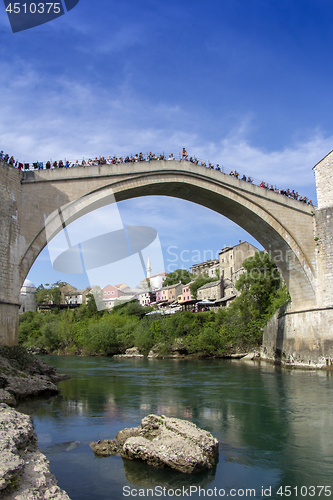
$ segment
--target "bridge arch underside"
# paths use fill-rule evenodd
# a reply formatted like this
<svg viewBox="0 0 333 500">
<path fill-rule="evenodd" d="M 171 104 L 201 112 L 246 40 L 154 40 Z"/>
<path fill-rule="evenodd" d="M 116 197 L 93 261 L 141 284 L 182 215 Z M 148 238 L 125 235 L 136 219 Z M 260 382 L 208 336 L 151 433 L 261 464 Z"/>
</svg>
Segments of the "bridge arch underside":
<svg viewBox="0 0 333 500">
<path fill-rule="evenodd" d="M 315 301 L 313 272 L 300 247 L 293 237 L 277 219 L 261 206 L 260 200 L 256 203 L 232 189 L 225 187 L 218 186 L 213 191 L 210 183 L 203 187 L 203 182 L 196 182 L 195 178 L 188 178 L 181 176 L 179 180 L 158 177 L 154 176 L 130 178 L 116 182 L 109 183 L 98 189 L 84 195 L 68 204 L 67 216 L 64 211 L 66 225 L 84 215 L 113 201 L 122 201 L 143 196 L 158 195 L 178 198 L 198 204 L 217 212 L 233 221 L 256 239 L 271 255 L 280 270 L 291 295 L 293 310 L 303 309 L 314 305 Z M 46 236 L 44 228 L 40 228 L 40 232 L 35 238 L 21 261 L 21 268 L 24 278 L 41 251 L 46 245 Z M 62 229 L 63 225 L 55 223 L 54 235 Z"/>
</svg>

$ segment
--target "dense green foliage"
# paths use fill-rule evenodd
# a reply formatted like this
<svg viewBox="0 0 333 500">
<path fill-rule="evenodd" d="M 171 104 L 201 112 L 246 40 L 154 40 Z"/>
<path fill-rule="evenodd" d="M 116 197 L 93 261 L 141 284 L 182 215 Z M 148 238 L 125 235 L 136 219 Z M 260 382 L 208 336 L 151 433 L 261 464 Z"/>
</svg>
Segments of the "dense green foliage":
<svg viewBox="0 0 333 500">
<path fill-rule="evenodd" d="M 124 353 L 126 349 L 136 345 L 145 355 L 153 348 L 161 355 L 168 355 L 176 350 L 185 353 L 203 356 L 222 356 L 236 351 L 257 347 L 261 344 L 261 330 L 271 315 L 290 298 L 287 290 L 274 263 L 266 252 L 258 252 L 255 256 L 246 260 L 243 264 L 245 270 L 236 284 L 237 289 L 241 291 L 241 295 L 235 299 L 229 307 L 220 309 L 216 312 L 211 311 L 195 313 L 189 312 L 178 312 L 172 315 L 163 316 L 155 314 L 145 315 L 153 308 L 143 308 L 136 300 L 117 306 L 111 311 L 99 311 L 92 297 L 87 304 L 75 309 L 69 309 L 59 312 L 57 309 L 41 313 L 26 312 L 20 316 L 19 339 L 22 345 L 44 348 L 49 352 L 55 352 L 71 354 L 80 353 L 88 355 L 112 355 L 118 353 Z M 196 289 L 212 278 L 200 278 L 195 281 Z"/>
<path fill-rule="evenodd" d="M 186 284 L 187 284 L 193 279 L 193 275 L 187 270 L 183 269 L 178 269 L 168 274 L 164 282 L 163 283 L 163 287 L 169 286 L 180 282 L 185 285 Z"/>
<path fill-rule="evenodd" d="M 262 251 L 256 252 L 254 256 L 247 259 L 242 263 L 246 273 L 241 275 L 236 284 L 237 290 L 241 291 L 241 295 L 238 299 L 242 313 L 245 319 L 257 319 L 270 312 L 273 303 L 276 298 L 282 282 L 281 276 L 274 262 L 270 257 L 268 253 Z"/>
<path fill-rule="evenodd" d="M 50 303 L 59 305 L 61 300 L 61 286 L 65 285 L 66 283 L 59 281 L 51 285 L 47 284 L 44 285 L 40 284 L 36 291 L 36 300 L 37 304 L 46 304 Z"/>
</svg>

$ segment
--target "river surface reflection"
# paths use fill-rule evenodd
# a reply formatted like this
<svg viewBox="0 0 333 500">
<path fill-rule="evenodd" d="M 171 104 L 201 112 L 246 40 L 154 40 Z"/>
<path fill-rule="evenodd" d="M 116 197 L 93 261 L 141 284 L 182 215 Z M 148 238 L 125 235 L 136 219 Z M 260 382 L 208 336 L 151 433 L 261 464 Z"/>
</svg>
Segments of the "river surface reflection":
<svg viewBox="0 0 333 500">
<path fill-rule="evenodd" d="M 72 500 L 103 500 L 124 499 L 131 490 L 136 496 L 170 498 L 173 490 L 179 498 L 225 497 L 242 498 L 287 498 L 290 486 L 291 498 L 333 498 L 332 474 L 333 466 L 333 419 L 332 414 L 333 392 L 333 377 L 328 373 L 284 370 L 268 365 L 256 365 L 251 362 L 220 360 L 158 360 L 44 356 L 43 359 L 72 378 L 59 384 L 60 396 L 21 403 L 18 409 L 32 415 L 40 449 L 49 459 L 52 472 L 56 475 L 59 485 L 67 491 Z M 138 426 L 141 419 L 149 413 L 156 413 L 190 420 L 210 432 L 220 441 L 219 462 L 215 470 L 201 475 L 188 476 L 170 471 L 155 469 L 140 463 L 123 460 L 119 457 L 96 458 L 89 446 L 90 441 L 113 439 L 120 428 Z M 327 486 L 322 491 L 318 486 Z"/>
</svg>

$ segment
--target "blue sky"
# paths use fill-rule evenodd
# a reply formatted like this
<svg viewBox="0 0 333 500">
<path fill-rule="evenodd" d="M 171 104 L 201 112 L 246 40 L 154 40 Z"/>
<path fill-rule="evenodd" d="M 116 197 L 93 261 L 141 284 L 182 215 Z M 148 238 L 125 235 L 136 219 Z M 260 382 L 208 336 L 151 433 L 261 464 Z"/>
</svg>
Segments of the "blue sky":
<svg viewBox="0 0 333 500">
<path fill-rule="evenodd" d="M 0 2 L 0 101 L 1 105 L 0 148 L 23 161 L 44 161 L 64 158 L 75 159 L 100 155 L 121 155 L 143 151 L 179 152 L 184 145 L 191 155 L 212 161 L 279 186 L 294 189 L 315 200 L 315 183 L 312 167 L 333 148 L 331 51 L 333 43 L 333 6 L 330 0 L 219 0 L 212 1 L 184 0 L 136 1 L 80 0 L 77 6 L 65 15 L 39 27 L 12 34 L 4 5 Z M 170 198 L 141 198 L 120 203 L 119 208 L 124 224 L 140 224 L 154 227 L 159 233 L 166 269 L 175 263 L 170 251 L 179 256 L 179 266 L 190 267 L 193 262 L 185 262 L 181 257 L 215 254 L 222 247 L 245 239 L 255 244 L 251 236 L 220 215 L 198 206 Z M 53 271 L 47 251 L 43 251 L 28 275 L 35 284 L 65 280 L 78 287 L 89 284 L 85 275 L 65 275 Z"/>
</svg>

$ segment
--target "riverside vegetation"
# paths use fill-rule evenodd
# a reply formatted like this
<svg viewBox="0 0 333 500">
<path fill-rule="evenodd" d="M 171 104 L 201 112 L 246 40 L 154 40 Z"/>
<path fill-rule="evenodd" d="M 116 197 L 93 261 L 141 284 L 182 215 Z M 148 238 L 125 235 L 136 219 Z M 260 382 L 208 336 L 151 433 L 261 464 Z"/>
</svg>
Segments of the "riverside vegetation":
<svg viewBox="0 0 333 500">
<path fill-rule="evenodd" d="M 47 353 L 60 354 L 111 355 L 124 353 L 126 349 L 137 346 L 142 354 L 147 355 L 152 348 L 161 356 L 171 355 L 176 344 L 178 352 L 194 356 L 209 356 L 220 357 L 257 348 L 261 345 L 262 338 L 261 329 L 276 310 L 291 298 L 276 266 L 267 253 L 257 252 L 254 257 L 245 260 L 243 264 L 245 271 L 237 282 L 236 287 L 241 293 L 228 308 L 221 309 L 216 312 L 210 311 L 194 313 L 185 311 L 166 316 L 146 315 L 152 308 L 143 308 L 136 300 L 115 307 L 110 311 L 98 311 L 92 296 L 86 304 L 74 310 L 59 310 L 55 308 L 51 311 L 43 312 L 25 312 L 20 316 L 19 341 L 23 346 L 44 349 Z M 195 288 L 199 283 L 193 283 Z"/>
</svg>

